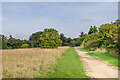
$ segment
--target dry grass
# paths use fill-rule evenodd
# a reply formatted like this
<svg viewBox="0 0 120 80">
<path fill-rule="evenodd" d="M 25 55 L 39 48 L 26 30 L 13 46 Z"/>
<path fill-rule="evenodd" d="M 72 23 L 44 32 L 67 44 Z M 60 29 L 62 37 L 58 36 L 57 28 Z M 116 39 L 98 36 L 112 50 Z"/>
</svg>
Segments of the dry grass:
<svg viewBox="0 0 120 80">
<path fill-rule="evenodd" d="M 98 48 L 94 51 L 101 52 L 106 52 L 106 49 L 102 49 Z"/>
<path fill-rule="evenodd" d="M 49 74 L 49 73 L 54 71 L 52 65 L 56 63 L 56 62 L 61 56 L 63 52 L 64 51 L 68 49 L 70 47 L 60 47 L 57 49 L 42 49 L 38 48 L 24 49 L 20 49 L 6 50 L 2 50 L 2 58 L 3 74 L 3 78 L 9 78 L 7 77 L 14 78 L 42 78 L 51 76 Z"/>
</svg>

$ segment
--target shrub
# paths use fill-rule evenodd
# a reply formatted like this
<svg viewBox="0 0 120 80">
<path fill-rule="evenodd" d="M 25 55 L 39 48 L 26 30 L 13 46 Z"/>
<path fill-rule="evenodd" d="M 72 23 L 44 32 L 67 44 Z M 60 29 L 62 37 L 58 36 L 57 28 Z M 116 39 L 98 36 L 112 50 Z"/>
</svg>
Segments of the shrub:
<svg viewBox="0 0 120 80">
<path fill-rule="evenodd" d="M 23 48 L 28 48 L 28 44 L 24 44 L 20 47 Z"/>
<path fill-rule="evenodd" d="M 107 49 L 106 53 L 109 53 L 109 55 L 116 56 L 118 56 L 118 53 L 116 49 Z"/>
<path fill-rule="evenodd" d="M 96 49 L 98 45 L 98 41 L 96 40 L 90 40 L 92 41 L 88 41 L 85 45 L 84 48 L 87 49 L 93 48 L 94 51 Z"/>
<path fill-rule="evenodd" d="M 7 45 L 7 49 L 12 49 L 11 45 L 9 48 Z"/>
</svg>

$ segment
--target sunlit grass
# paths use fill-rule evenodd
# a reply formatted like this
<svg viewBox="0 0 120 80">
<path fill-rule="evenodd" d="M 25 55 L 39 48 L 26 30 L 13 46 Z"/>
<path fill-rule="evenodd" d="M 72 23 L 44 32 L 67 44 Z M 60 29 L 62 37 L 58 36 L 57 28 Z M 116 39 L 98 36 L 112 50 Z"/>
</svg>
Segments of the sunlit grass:
<svg viewBox="0 0 120 80">
<path fill-rule="evenodd" d="M 93 51 L 89 51 L 81 47 L 78 47 L 79 49 L 85 51 L 89 53 L 89 55 L 94 56 L 100 57 L 99 58 L 104 60 L 115 66 L 120 67 L 120 64 L 119 66 L 120 62 L 118 65 L 119 60 L 118 62 L 119 59 L 120 61 L 120 58 L 114 56 L 110 56 L 110 55 L 104 52 L 99 52 Z"/>
<path fill-rule="evenodd" d="M 42 49 L 38 48 L 24 49 L 20 49 L 4 50 L 2 52 L 2 58 L 3 74 L 3 78 L 45 78 L 49 77 L 50 73 L 54 72 L 54 68 L 52 67 L 51 66 L 57 63 L 57 60 L 61 58 L 63 52 L 67 50 L 70 47 L 61 47 L 57 49 Z"/>
<path fill-rule="evenodd" d="M 87 77 L 83 69 L 82 62 L 81 64 L 80 58 L 77 53 L 72 46 L 71 48 L 70 48 L 65 52 L 64 53 L 64 54 L 61 60 L 59 61 L 55 70 L 55 72 L 52 77 L 55 78 L 87 78 Z"/>
</svg>

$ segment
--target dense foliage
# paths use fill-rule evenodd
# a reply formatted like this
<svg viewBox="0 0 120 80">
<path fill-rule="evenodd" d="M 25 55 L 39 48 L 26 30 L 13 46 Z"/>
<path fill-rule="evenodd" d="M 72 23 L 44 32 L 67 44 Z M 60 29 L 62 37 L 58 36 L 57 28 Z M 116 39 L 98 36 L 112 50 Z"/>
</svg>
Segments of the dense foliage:
<svg viewBox="0 0 120 80">
<path fill-rule="evenodd" d="M 92 27 L 91 25 L 89 32 L 87 33 L 90 34 L 98 32 L 98 31 L 96 26 Z"/>
<path fill-rule="evenodd" d="M 32 43 L 33 44 L 32 47 L 34 46 L 35 47 L 39 47 L 40 41 L 40 36 L 43 32 L 40 31 L 40 32 L 33 33 L 30 37 L 29 39 Z"/>
<path fill-rule="evenodd" d="M 60 35 L 59 35 L 57 30 L 53 29 L 44 29 L 43 33 L 40 35 L 40 42 L 39 46 L 43 48 L 57 48 L 57 47 L 62 45 L 62 42 L 60 38 Z"/>
<path fill-rule="evenodd" d="M 97 31 L 93 33 L 89 34 L 88 32 L 88 34 L 82 43 L 82 47 L 83 45 L 85 49 L 87 49 L 94 48 L 92 49 L 101 48 L 105 48 L 110 55 L 118 55 L 119 47 L 118 42 L 119 44 L 118 40 L 119 42 L 118 37 L 118 24 L 116 23 L 112 23 L 110 24 L 105 24 L 101 25 L 98 29 L 98 33 Z"/>
<path fill-rule="evenodd" d="M 117 55 L 119 51 L 120 44 L 119 39 L 120 41 L 120 35 L 117 34 L 120 34 L 120 25 L 118 28 L 118 23 L 120 23 L 120 21 L 116 21 L 116 22 L 109 24 L 105 24 L 101 25 L 98 29 L 96 26 L 90 26 L 90 28 L 88 32 L 88 34 L 86 34 L 83 32 L 81 32 L 78 38 L 73 38 L 73 39 L 69 37 L 67 39 L 63 33 L 59 35 L 58 31 L 54 29 L 50 28 L 52 29 L 44 29 L 44 31 L 40 31 L 32 34 L 29 39 L 30 40 L 22 40 L 13 38 L 10 34 L 10 36 L 11 37 L 7 38 L 3 35 L 0 35 L 0 48 L 4 49 L 8 49 L 25 48 L 32 48 L 36 47 L 47 48 L 57 48 L 59 46 L 80 46 L 86 48 L 84 49 L 88 49 L 92 48 L 94 50 L 98 48 L 105 49 L 107 50 L 107 54 L 108 53 L 111 55 Z"/>
<path fill-rule="evenodd" d="M 27 45 L 26 43 L 22 45 L 21 48 L 28 48 L 28 43 Z"/>
<path fill-rule="evenodd" d="M 81 34 L 81 36 L 80 34 L 78 38 L 73 38 L 73 39 L 69 37 L 68 38 L 64 36 L 63 32 L 62 34 L 60 34 L 61 37 L 60 38 L 62 41 L 62 46 L 69 46 L 73 47 L 76 46 L 80 46 L 86 35 L 86 33 L 85 35 L 82 31 Z"/>
<path fill-rule="evenodd" d="M 47 48 L 57 48 L 57 47 L 62 45 L 62 40 L 60 39 L 60 35 L 59 35 L 57 30 L 53 29 L 45 29 L 43 30 L 45 31 L 41 32 L 42 31 L 34 33 L 30 36 L 29 40 L 24 40 L 16 39 L 14 38 L 10 35 L 8 39 L 3 35 L 0 35 L 0 39 L 1 45 L 0 43 L 0 48 L 5 49 L 11 49 L 26 48 L 32 48 L 36 47 Z"/>
</svg>

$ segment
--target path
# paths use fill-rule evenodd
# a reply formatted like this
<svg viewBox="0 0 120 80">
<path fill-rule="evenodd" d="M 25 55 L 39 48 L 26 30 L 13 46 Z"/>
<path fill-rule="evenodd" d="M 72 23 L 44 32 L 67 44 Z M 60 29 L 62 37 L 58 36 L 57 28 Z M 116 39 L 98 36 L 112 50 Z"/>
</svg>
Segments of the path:
<svg viewBox="0 0 120 80">
<path fill-rule="evenodd" d="M 118 70 L 116 69 L 114 69 L 101 61 L 89 55 L 88 54 L 88 53 L 84 51 L 80 51 L 76 46 L 75 49 L 81 57 L 82 61 L 83 59 L 84 65 L 86 64 L 87 66 L 83 66 L 87 68 L 85 68 L 86 70 L 86 72 L 90 77 L 95 78 L 118 78 Z"/>
</svg>

